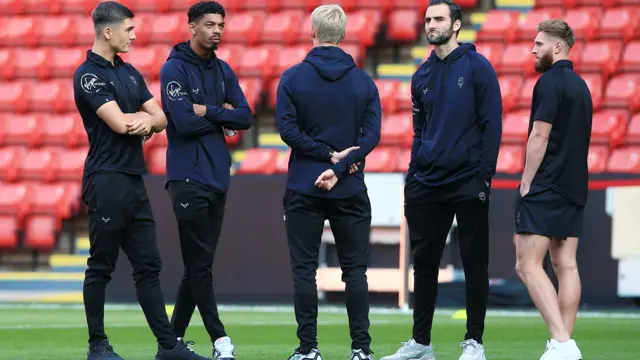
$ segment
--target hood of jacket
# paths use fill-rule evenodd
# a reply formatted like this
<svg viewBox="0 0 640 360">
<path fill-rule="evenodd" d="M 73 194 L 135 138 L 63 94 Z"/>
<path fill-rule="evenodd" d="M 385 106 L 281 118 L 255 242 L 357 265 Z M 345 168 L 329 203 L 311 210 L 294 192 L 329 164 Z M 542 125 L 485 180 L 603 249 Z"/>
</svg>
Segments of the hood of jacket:
<svg viewBox="0 0 640 360">
<path fill-rule="evenodd" d="M 214 52 L 211 53 L 211 57 L 209 59 L 205 59 L 201 57 L 192 50 L 190 46 L 190 41 L 176 44 L 172 49 L 169 55 L 168 59 L 176 58 L 181 60 L 187 62 L 191 63 L 206 70 L 207 69 L 215 65 L 216 57 Z"/>
<path fill-rule="evenodd" d="M 348 54 L 338 47 L 334 46 L 319 46 L 312 49 L 305 58 L 304 61 L 312 66 L 321 77 L 329 81 L 335 81 L 340 79 L 352 69 L 356 67 L 356 65 L 351 55 Z"/>
</svg>

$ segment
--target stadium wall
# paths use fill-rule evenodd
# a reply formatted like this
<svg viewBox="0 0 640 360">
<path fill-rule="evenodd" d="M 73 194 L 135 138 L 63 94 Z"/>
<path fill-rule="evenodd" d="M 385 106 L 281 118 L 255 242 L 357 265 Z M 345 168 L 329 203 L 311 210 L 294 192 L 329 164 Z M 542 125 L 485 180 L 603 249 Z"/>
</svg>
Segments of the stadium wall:
<svg viewBox="0 0 640 360">
<path fill-rule="evenodd" d="M 273 304 L 292 303 L 292 282 L 289 267 L 289 258 L 283 221 L 282 196 L 285 187 L 286 175 L 261 176 L 257 175 L 236 175 L 233 179 L 229 193 L 224 225 L 214 267 L 214 281 L 217 299 L 222 303 Z M 584 233 L 578 255 L 583 285 L 583 302 L 591 306 L 608 306 L 630 304 L 630 300 L 618 296 L 618 261 L 612 257 L 612 220 L 609 215 L 608 194 L 611 190 L 599 189 L 597 185 L 590 193 L 585 215 Z M 491 196 L 490 263 L 490 275 L 493 279 L 490 302 L 495 306 L 526 305 L 530 302 L 514 271 L 515 260 L 513 243 L 515 190 L 510 179 L 496 180 Z M 170 202 L 164 186 L 164 177 L 151 176 L 146 180 L 154 214 L 156 218 L 159 247 L 163 260 L 161 280 L 167 302 L 174 302 L 183 271 L 176 225 Z M 374 223 L 397 222 L 401 214 L 402 174 L 373 174 L 368 176 L 374 212 Z M 136 302 L 136 297 L 131 275 L 131 267 L 122 252 L 106 298 L 111 302 Z M 454 305 L 464 303 L 463 280 L 454 278 L 444 282 L 439 302 Z M 398 249 L 382 245 L 374 248 L 371 259 L 371 269 L 398 264 Z M 454 247 L 450 246 L 442 265 L 459 264 Z M 396 177 L 393 181 L 376 181 L 376 176 Z M 327 263 L 335 263 L 329 246 Z M 390 299 L 388 305 L 397 305 L 397 300 Z M 376 184 L 388 184 L 383 188 Z"/>
</svg>

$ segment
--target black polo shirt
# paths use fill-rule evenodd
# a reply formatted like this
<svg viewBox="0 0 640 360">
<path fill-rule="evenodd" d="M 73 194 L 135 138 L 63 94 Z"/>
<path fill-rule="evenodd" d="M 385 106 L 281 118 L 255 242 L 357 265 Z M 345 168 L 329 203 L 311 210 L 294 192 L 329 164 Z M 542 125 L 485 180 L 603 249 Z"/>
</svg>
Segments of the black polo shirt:
<svg viewBox="0 0 640 360">
<path fill-rule="evenodd" d="M 577 204 L 582 205 L 586 203 L 588 188 L 588 167 L 587 160 L 591 135 L 593 107 L 591 94 L 585 81 L 574 71 L 572 62 L 568 60 L 556 61 L 550 69 L 541 75 L 533 90 L 532 108 L 529 127 L 529 135 L 532 130 L 534 121 L 539 120 L 552 124 L 546 153 L 532 183 L 546 186 L 565 196 L 569 200 Z"/>
<path fill-rule="evenodd" d="M 138 136 L 124 135 L 115 132 L 95 113 L 101 106 L 115 100 L 123 113 L 135 113 L 140 111 L 142 105 L 153 97 L 147 87 L 142 75 L 131 65 L 123 61 L 118 55 L 114 58 L 114 65 L 101 56 L 89 50 L 86 59 L 77 69 L 74 74 L 74 95 L 76 106 L 82 118 L 89 142 L 89 150 L 85 163 L 83 181 L 95 172 L 119 172 L 135 175 L 142 175 L 146 173 L 146 169 L 143 152 L 142 137 Z"/>
</svg>

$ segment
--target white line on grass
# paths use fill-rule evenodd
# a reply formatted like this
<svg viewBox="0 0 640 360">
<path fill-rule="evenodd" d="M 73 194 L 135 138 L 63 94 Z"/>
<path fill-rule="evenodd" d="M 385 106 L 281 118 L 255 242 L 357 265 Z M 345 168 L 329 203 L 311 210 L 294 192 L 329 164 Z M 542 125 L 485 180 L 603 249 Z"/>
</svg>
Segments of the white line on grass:
<svg viewBox="0 0 640 360">
<path fill-rule="evenodd" d="M 293 306 L 257 306 L 235 305 L 219 305 L 218 308 L 220 312 L 243 312 L 266 313 L 294 313 Z M 25 309 L 32 310 L 84 310 L 83 304 L 40 304 L 0 303 L 0 310 L 4 309 L 15 310 Z M 591 311 L 581 311 L 577 314 L 579 318 L 614 319 L 640 319 L 640 312 L 627 312 L 613 311 L 609 312 Z M 535 310 L 487 310 L 487 317 L 540 317 L 539 312 Z M 379 315 L 396 315 L 412 316 L 411 309 L 407 310 L 394 308 L 370 308 L 370 314 Z M 106 304 L 104 310 L 113 311 L 140 311 L 140 306 L 136 304 Z M 346 309 L 342 306 L 319 306 L 319 313 L 327 313 L 346 314 Z M 451 316 L 459 310 L 452 310 L 438 309 L 434 314 L 442 316 Z"/>
</svg>

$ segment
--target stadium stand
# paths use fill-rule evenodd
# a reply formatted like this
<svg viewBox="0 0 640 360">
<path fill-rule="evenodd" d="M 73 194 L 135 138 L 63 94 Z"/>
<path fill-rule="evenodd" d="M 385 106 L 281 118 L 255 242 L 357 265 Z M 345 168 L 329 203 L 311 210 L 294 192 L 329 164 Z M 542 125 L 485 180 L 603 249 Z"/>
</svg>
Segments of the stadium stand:
<svg viewBox="0 0 640 360">
<path fill-rule="evenodd" d="M 71 76 L 93 41 L 93 31 L 89 12 L 101 0 L 4 0 L 0 15 L 0 202 L 0 249 L 21 248 L 52 251 L 66 219 L 75 215 L 82 208 L 78 198 L 83 164 L 88 142 L 73 100 Z M 564 18 L 575 28 L 579 39 L 572 52 L 572 59 L 592 90 L 595 110 L 592 151 L 589 161 L 592 173 L 640 173 L 640 5 L 634 0 L 537 0 L 497 0 L 494 9 L 477 12 L 478 0 L 459 0 L 465 12 L 465 26 L 459 36 L 460 41 L 475 43 L 478 50 L 490 60 L 499 74 L 504 108 L 504 136 L 497 169 L 502 174 L 516 174 L 522 171 L 532 89 L 538 76 L 534 71 L 531 49 L 537 23 L 548 18 Z M 273 116 L 276 89 L 281 71 L 302 60 L 309 48 L 310 11 L 326 0 L 224 0 L 228 13 L 226 30 L 218 55 L 232 65 L 258 120 L 259 127 L 226 139 L 234 151 L 232 172 L 239 174 L 285 174 L 289 151 L 274 131 Z M 422 0 L 340 0 L 349 18 L 344 48 L 353 55 L 358 65 L 372 73 L 380 92 L 384 113 L 381 143 L 367 160 L 367 172 L 402 172 L 407 170 L 412 131 L 409 81 L 412 74 L 428 55 L 431 49 L 424 44 L 422 21 L 427 2 Z M 122 56 L 143 73 L 152 93 L 160 100 L 159 71 L 173 44 L 187 39 L 185 11 L 196 0 L 124 0 L 137 14 L 137 39 L 131 52 Z M 144 145 L 150 174 L 164 175 L 166 135 L 161 132 Z M 410 56 L 381 57 L 381 46 L 409 45 Z"/>
</svg>

